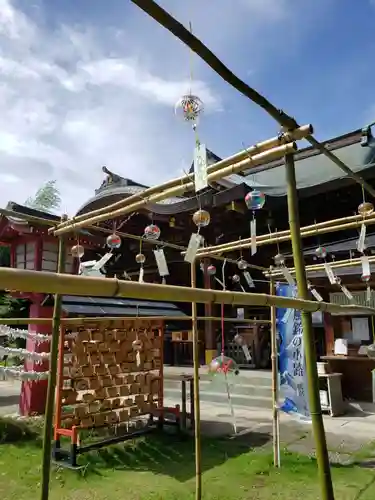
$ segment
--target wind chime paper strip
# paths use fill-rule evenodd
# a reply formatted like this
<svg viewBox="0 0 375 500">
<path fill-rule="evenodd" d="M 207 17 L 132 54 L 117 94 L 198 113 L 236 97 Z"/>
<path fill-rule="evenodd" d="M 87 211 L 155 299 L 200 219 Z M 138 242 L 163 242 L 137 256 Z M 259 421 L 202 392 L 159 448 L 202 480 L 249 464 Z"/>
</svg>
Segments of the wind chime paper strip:
<svg viewBox="0 0 375 500">
<path fill-rule="evenodd" d="M 250 352 L 248 346 L 245 344 L 243 344 L 242 347 L 244 354 L 245 357 L 248 362 L 250 362 L 252 360 Z"/>
<path fill-rule="evenodd" d="M 313 296 L 317 301 L 322 302 L 323 300 L 322 296 L 319 293 L 316 289 L 312 287 L 311 289 L 310 287 L 310 291 Z"/>
<path fill-rule="evenodd" d="M 340 285 L 341 290 L 348 299 L 350 302 L 354 301 L 354 298 L 352 294 L 345 285 Z"/>
<path fill-rule="evenodd" d="M 247 271 L 246 270 L 243 274 L 246 281 L 250 289 L 251 288 L 255 288 L 255 285 L 253 280 L 249 272 Z"/>
<path fill-rule="evenodd" d="M 329 263 L 325 262 L 324 265 L 325 270 L 330 283 L 331 284 L 333 285 L 336 284 L 336 277 Z"/>
<path fill-rule="evenodd" d="M 195 191 L 198 192 L 204 189 L 208 186 L 207 163 L 207 151 L 205 145 L 200 143 L 196 145 L 194 152 L 194 174 Z"/>
<path fill-rule="evenodd" d="M 92 268 L 92 270 L 97 271 L 101 269 L 113 256 L 113 253 L 108 252 L 102 257 L 96 263 Z"/>
<path fill-rule="evenodd" d="M 366 225 L 362 223 L 359 238 L 357 244 L 357 250 L 362 253 L 363 253 L 366 247 L 365 248 L 366 230 Z"/>
<path fill-rule="evenodd" d="M 365 280 L 369 280 L 371 276 L 370 262 L 368 256 L 363 256 L 361 257 L 362 273 L 362 279 Z"/>
<path fill-rule="evenodd" d="M 139 277 L 139 283 L 144 283 L 144 268 L 142 267 L 140 268 Z"/>
<path fill-rule="evenodd" d="M 189 244 L 185 254 L 184 260 L 192 264 L 195 261 L 197 253 L 203 242 L 203 238 L 201 235 L 197 233 L 193 233 L 190 238 Z"/>
<path fill-rule="evenodd" d="M 367 284 L 366 291 L 366 300 L 367 304 L 370 304 L 371 303 L 372 295 L 372 291 L 370 286 L 368 285 Z"/>
<path fill-rule="evenodd" d="M 301 318 L 301 312 L 293 309 L 276 308 L 277 328 L 280 339 L 279 352 L 279 360 L 280 390 L 279 394 L 281 398 L 279 408 L 284 412 L 297 418 L 302 421 L 307 422 L 311 422 L 311 417 L 308 404 L 307 381 L 304 356 L 303 351 L 303 332 Z M 296 297 L 295 287 L 285 284 L 278 284 L 276 287 L 276 295 L 284 297 Z M 285 315 L 289 311 L 287 322 L 283 322 Z"/>
<path fill-rule="evenodd" d="M 291 274 L 289 270 L 286 266 L 280 266 L 280 269 L 285 279 L 288 283 L 290 286 L 294 287 L 295 285 L 295 281 Z"/>
<path fill-rule="evenodd" d="M 156 249 L 155 251 L 154 249 L 154 254 L 159 274 L 162 277 L 169 276 L 169 271 L 164 251 L 163 249 Z"/>
<path fill-rule="evenodd" d="M 250 228 L 251 244 L 251 254 L 252 256 L 256 254 L 257 250 L 256 231 L 257 231 L 256 226 L 256 221 L 255 217 L 251 220 L 250 224 Z"/>
</svg>

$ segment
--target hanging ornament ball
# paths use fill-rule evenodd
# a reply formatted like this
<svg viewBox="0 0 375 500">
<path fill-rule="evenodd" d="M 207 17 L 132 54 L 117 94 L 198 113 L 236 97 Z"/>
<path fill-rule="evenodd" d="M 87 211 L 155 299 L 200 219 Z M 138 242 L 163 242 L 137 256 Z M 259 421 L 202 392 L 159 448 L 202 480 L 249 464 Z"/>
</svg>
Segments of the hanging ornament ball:
<svg viewBox="0 0 375 500">
<path fill-rule="evenodd" d="M 245 345 L 245 340 L 243 336 L 239 334 L 236 334 L 234 337 L 234 341 L 238 346 L 242 346 Z"/>
<path fill-rule="evenodd" d="M 74 258 L 78 258 L 79 259 L 83 257 L 84 253 L 84 247 L 81 245 L 78 244 L 71 247 L 71 254 Z"/>
<path fill-rule="evenodd" d="M 371 277 L 370 275 L 362 275 L 361 278 L 362 281 L 365 282 L 369 282 Z"/>
<path fill-rule="evenodd" d="M 285 262 L 285 259 L 284 255 L 279 253 L 275 256 L 274 257 L 274 261 L 276 266 L 283 266 Z"/>
<path fill-rule="evenodd" d="M 214 276 L 216 273 L 216 267 L 213 265 L 209 265 L 207 268 L 207 274 L 210 276 Z"/>
<path fill-rule="evenodd" d="M 195 225 L 199 228 L 208 226 L 210 222 L 210 215 L 208 211 L 200 209 L 196 211 L 193 215 L 193 221 Z"/>
<path fill-rule="evenodd" d="M 134 351 L 140 351 L 142 349 L 143 345 L 142 341 L 140 340 L 134 340 L 132 343 L 132 347 Z"/>
<path fill-rule="evenodd" d="M 144 254 L 142 253 L 138 253 L 135 258 L 136 263 L 139 264 L 144 264 L 146 260 L 146 258 Z"/>
<path fill-rule="evenodd" d="M 155 224 L 151 224 L 147 226 L 144 231 L 144 235 L 146 239 L 152 239 L 156 240 L 159 239 L 161 232 L 160 228 L 156 225 Z"/>
<path fill-rule="evenodd" d="M 374 206 L 372 203 L 368 202 L 364 202 L 358 206 L 358 213 L 363 216 L 368 216 L 374 213 Z"/>
<path fill-rule="evenodd" d="M 247 269 L 248 267 L 248 262 L 241 258 L 238 262 L 237 265 L 238 265 L 238 269 L 243 271 Z"/>
<path fill-rule="evenodd" d="M 110 249 L 118 249 L 121 245 L 121 238 L 116 234 L 114 233 L 108 236 L 106 241 L 107 245 Z"/>
<path fill-rule="evenodd" d="M 321 259 L 325 259 L 327 256 L 327 251 L 324 247 L 320 246 L 317 249 L 316 247 L 315 253 L 316 257 L 320 258 Z"/>
<path fill-rule="evenodd" d="M 175 113 L 177 116 L 181 116 L 184 121 L 189 122 L 196 122 L 204 110 L 204 105 L 200 98 L 192 94 L 188 94 L 181 97 L 178 101 L 175 106 Z"/>
<path fill-rule="evenodd" d="M 223 382 L 226 378 L 233 378 L 239 374 L 239 368 L 236 362 L 232 358 L 222 355 L 220 355 L 211 361 L 208 367 L 209 374 L 215 379 L 219 378 L 223 378 Z"/>
<path fill-rule="evenodd" d="M 236 274 L 234 275 L 233 275 L 231 279 L 232 279 L 233 283 L 237 283 L 236 284 L 240 282 L 240 276 Z"/>
<path fill-rule="evenodd" d="M 253 190 L 248 193 L 245 197 L 245 202 L 249 210 L 257 210 L 262 209 L 265 203 L 266 199 L 265 194 L 258 190 Z"/>
</svg>

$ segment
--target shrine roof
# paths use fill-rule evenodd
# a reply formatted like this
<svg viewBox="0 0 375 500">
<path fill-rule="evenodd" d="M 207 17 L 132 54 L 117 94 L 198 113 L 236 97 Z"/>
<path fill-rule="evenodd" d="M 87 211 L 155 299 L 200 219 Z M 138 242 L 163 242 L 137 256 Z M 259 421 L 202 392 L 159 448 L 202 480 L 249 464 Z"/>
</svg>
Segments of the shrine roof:
<svg viewBox="0 0 375 500">
<path fill-rule="evenodd" d="M 313 147 L 307 147 L 298 151 L 295 155 L 295 159 L 297 186 L 302 196 L 309 197 L 319 193 L 338 189 L 353 182 L 330 160 Z M 323 143 L 354 172 L 361 172 L 361 176 L 365 178 L 375 178 L 375 140 L 370 133 L 368 144 L 363 147 L 360 142 L 363 134 L 362 128 L 343 135 L 333 138 Z M 284 160 L 280 159 L 261 166 L 255 167 L 242 174 L 245 180 L 271 197 L 281 197 L 286 196 L 286 182 Z"/>
<path fill-rule="evenodd" d="M 131 317 L 138 317 L 166 316 L 171 318 L 178 317 L 187 316 L 177 305 L 168 302 L 150 301 L 145 301 L 133 299 L 119 298 L 95 297 L 91 297 L 71 296 L 67 295 L 62 297 L 62 308 L 71 316 L 75 316 L 82 315 L 86 316 Z M 48 299 L 53 301 L 53 296 Z"/>
</svg>

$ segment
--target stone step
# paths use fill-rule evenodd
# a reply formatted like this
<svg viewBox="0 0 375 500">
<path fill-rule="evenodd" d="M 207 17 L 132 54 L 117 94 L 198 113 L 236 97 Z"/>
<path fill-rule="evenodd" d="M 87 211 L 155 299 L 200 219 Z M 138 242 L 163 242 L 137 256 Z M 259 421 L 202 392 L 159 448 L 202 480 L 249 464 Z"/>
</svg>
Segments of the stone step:
<svg viewBox="0 0 375 500">
<path fill-rule="evenodd" d="M 272 391 L 271 386 L 254 385 L 249 383 L 253 381 L 250 379 L 247 384 L 242 384 L 236 383 L 231 389 L 231 394 L 241 396 L 258 396 L 272 398 Z M 181 393 L 181 382 L 176 379 L 164 379 L 164 387 L 166 391 L 170 389 Z M 208 380 L 200 380 L 200 389 L 201 393 L 208 392 L 217 392 L 217 385 Z M 189 384 L 187 384 L 187 392 L 189 395 Z M 219 389 L 225 391 L 225 387 L 224 385 Z"/>
<path fill-rule="evenodd" d="M 232 404 L 236 407 L 236 405 L 249 408 L 254 408 L 271 409 L 272 405 L 270 397 L 237 395 L 231 393 Z M 204 391 L 200 393 L 201 401 L 204 403 L 213 403 L 223 405 L 228 405 L 227 395 L 225 391 L 219 392 L 212 392 Z M 176 404 L 181 404 L 181 394 L 179 390 L 169 389 L 164 390 L 164 397 Z"/>
</svg>

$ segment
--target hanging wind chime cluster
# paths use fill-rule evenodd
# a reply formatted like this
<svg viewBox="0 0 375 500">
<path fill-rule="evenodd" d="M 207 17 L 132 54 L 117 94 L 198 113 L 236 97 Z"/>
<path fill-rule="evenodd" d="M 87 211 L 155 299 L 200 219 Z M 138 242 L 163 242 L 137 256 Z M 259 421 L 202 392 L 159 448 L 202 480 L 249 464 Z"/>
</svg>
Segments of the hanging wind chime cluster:
<svg viewBox="0 0 375 500">
<path fill-rule="evenodd" d="M 365 253 L 366 247 L 365 241 L 366 237 L 366 226 L 363 220 L 361 227 L 359 238 L 357 244 L 357 250 L 362 254 L 361 257 L 362 272 L 361 279 L 366 285 L 366 301 L 369 305 L 371 302 L 372 295 L 370 283 L 371 277 L 371 271 L 369 259 Z M 364 190 L 363 192 L 363 202 L 359 205 L 358 210 L 358 214 L 363 216 L 364 218 L 373 214 L 374 212 L 374 206 L 371 202 L 366 202 L 364 198 Z"/>
</svg>

